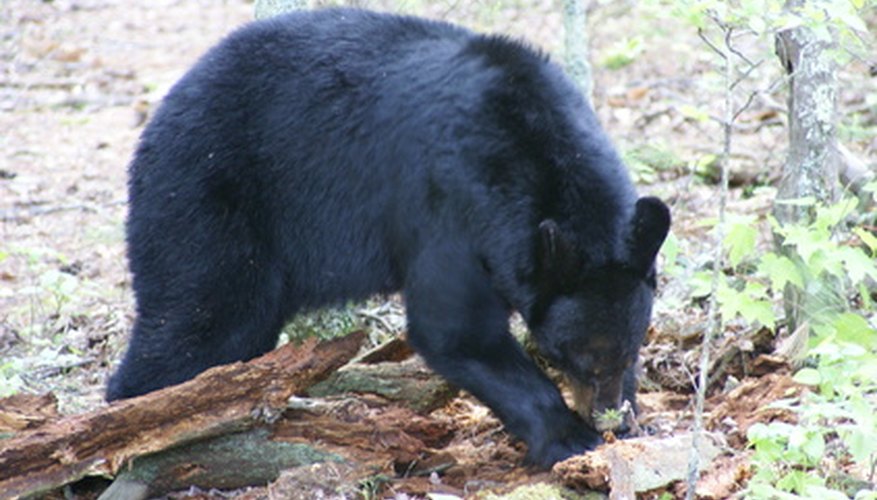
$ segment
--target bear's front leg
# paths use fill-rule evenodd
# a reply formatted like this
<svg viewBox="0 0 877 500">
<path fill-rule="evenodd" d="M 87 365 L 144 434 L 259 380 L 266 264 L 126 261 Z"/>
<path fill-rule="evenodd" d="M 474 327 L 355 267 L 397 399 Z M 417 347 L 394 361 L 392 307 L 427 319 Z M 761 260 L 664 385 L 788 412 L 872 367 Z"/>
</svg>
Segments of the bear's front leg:
<svg viewBox="0 0 877 500">
<path fill-rule="evenodd" d="M 452 383 L 468 391 L 485 404 L 501 419 L 508 431 L 528 444 L 527 462 L 546 469 L 556 462 L 594 447 L 601 442 L 600 436 L 567 407 L 558 389 L 527 355 L 508 331 L 509 311 L 492 287 L 487 272 L 466 245 L 446 242 L 427 247 L 413 262 L 407 277 L 405 292 L 410 344 L 424 358 L 429 366 Z"/>
</svg>

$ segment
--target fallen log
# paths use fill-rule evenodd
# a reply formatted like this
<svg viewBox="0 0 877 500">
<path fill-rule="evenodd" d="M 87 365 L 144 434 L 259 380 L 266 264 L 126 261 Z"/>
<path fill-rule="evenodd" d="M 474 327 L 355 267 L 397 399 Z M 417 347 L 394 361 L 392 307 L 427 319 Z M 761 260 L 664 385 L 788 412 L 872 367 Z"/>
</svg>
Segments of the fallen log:
<svg viewBox="0 0 877 500">
<path fill-rule="evenodd" d="M 298 346 L 289 345 L 246 363 L 241 362 L 214 368 L 185 383 L 132 399 L 115 402 L 107 407 L 85 414 L 69 416 L 20 433 L 0 443 L 0 497 L 7 498 L 36 495 L 54 489 L 90 475 L 112 477 L 134 458 L 213 437 L 242 433 L 278 420 L 286 409 L 289 398 L 326 377 L 352 358 L 361 347 L 364 335 L 358 332 L 340 339 L 318 344 L 313 340 Z"/>
<path fill-rule="evenodd" d="M 684 481 L 687 470 L 692 436 L 688 434 L 681 434 L 667 438 L 645 437 L 614 441 L 600 446 L 592 452 L 570 458 L 555 465 L 552 472 L 565 486 L 580 490 L 594 490 L 608 492 L 610 499 L 634 499 L 639 494 L 669 489 L 674 483 Z M 700 451 L 702 468 L 706 468 L 721 452 L 720 436 L 707 433 Z"/>
<path fill-rule="evenodd" d="M 431 450 L 445 445 L 453 435 L 445 424 L 414 414 L 411 410 L 392 406 L 373 407 L 355 397 L 334 400 L 292 398 L 290 405 L 277 420 L 245 431 L 216 436 L 134 459 L 118 476 L 112 486 L 101 495 L 100 500 L 140 500 L 193 486 L 206 489 L 215 488 L 231 490 L 247 486 L 264 485 L 276 480 L 282 471 L 322 464 L 331 464 L 347 470 L 348 481 L 355 486 L 358 480 L 377 474 L 386 474 L 403 477 L 443 470 L 455 463 L 452 457 Z"/>
<path fill-rule="evenodd" d="M 323 397 L 344 394 L 362 394 L 378 397 L 380 403 L 387 402 L 397 403 L 409 408 L 421 415 L 425 415 L 446 404 L 457 395 L 458 391 L 427 367 L 420 357 L 413 355 L 407 359 L 392 362 L 350 363 L 331 375 L 327 379 L 316 384 L 307 390 L 308 395 L 314 397 Z"/>
</svg>

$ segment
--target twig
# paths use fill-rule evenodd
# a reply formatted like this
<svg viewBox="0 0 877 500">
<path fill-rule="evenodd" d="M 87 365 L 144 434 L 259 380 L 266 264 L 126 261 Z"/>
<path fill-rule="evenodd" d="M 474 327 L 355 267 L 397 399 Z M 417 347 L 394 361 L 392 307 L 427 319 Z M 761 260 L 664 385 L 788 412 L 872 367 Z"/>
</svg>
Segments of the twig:
<svg viewBox="0 0 877 500">
<path fill-rule="evenodd" d="M 760 66 L 764 62 L 764 58 L 756 63 L 750 65 L 744 73 L 737 78 L 731 85 L 732 89 L 736 88 L 736 86 L 749 78 L 752 72 Z"/>
<path fill-rule="evenodd" d="M 700 465 L 700 442 L 703 432 L 703 415 L 710 363 L 710 346 L 713 339 L 721 331 L 722 322 L 717 299 L 719 282 L 723 266 L 724 254 L 722 247 L 729 181 L 729 164 L 731 157 L 731 142 L 734 118 L 732 81 L 734 68 L 730 55 L 732 51 L 730 40 L 733 30 L 716 19 L 713 20 L 725 31 L 725 52 L 722 56 L 725 64 L 725 118 L 723 122 L 723 134 L 724 138 L 723 159 L 721 163 L 721 176 L 718 220 L 716 228 L 715 250 L 709 307 L 710 314 L 709 325 L 703 336 L 695 404 L 694 427 L 692 434 L 692 446 L 686 483 L 686 500 L 691 500 L 695 498 Z"/>
<path fill-rule="evenodd" d="M 702 28 L 698 28 L 697 33 L 700 38 L 705 43 L 718 55 L 724 59 L 726 58 L 724 52 L 714 45 L 712 41 L 706 35 Z"/>
</svg>

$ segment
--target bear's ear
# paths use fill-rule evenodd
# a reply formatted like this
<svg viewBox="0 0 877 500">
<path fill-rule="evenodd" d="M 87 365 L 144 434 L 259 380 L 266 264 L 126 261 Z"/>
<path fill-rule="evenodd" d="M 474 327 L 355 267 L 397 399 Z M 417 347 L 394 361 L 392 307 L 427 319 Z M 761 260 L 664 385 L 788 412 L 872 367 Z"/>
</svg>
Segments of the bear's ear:
<svg viewBox="0 0 877 500">
<path fill-rule="evenodd" d="M 653 264 L 655 258 L 668 233 L 671 221 L 669 208 L 660 200 L 654 197 L 643 197 L 636 202 L 635 211 L 632 219 L 628 242 L 630 263 L 633 268 L 643 273 L 647 273 Z"/>
<path fill-rule="evenodd" d="M 562 233 L 559 227 L 555 221 L 551 219 L 546 219 L 539 224 L 539 240 L 538 249 L 539 267 L 541 271 L 557 276 L 567 275 L 575 270 L 576 256 L 572 246 Z"/>
</svg>

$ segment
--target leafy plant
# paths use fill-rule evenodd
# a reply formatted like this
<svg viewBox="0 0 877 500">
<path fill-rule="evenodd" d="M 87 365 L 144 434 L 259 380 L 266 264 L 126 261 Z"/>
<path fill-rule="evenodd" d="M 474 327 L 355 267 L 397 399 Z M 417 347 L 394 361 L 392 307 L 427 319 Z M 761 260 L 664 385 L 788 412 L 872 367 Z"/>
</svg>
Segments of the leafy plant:
<svg viewBox="0 0 877 500">
<path fill-rule="evenodd" d="M 685 164 L 676 153 L 668 147 L 660 143 L 650 143 L 648 144 L 635 146 L 624 150 L 622 154 L 624 161 L 632 172 L 635 179 L 638 183 L 652 183 L 658 180 L 658 173 L 666 171 L 670 171 Z"/>
<path fill-rule="evenodd" d="M 798 424 L 777 422 L 753 425 L 746 434 L 754 451 L 752 462 L 756 471 L 749 484 L 748 493 L 752 498 L 871 498 L 877 460 L 877 338 L 867 283 L 877 281 L 877 265 L 874 260 L 876 237 L 862 226 L 849 228 L 848 221 L 856 206 L 856 200 L 847 199 L 829 206 L 820 206 L 809 200 L 795 201 L 813 212 L 812 222 L 804 225 L 781 226 L 771 218 L 767 219 L 782 241 L 785 252 L 755 253 L 757 231 L 750 218 L 733 222 L 724 242 L 732 272 L 724 274 L 717 293 L 722 314 L 728 317 L 738 316 L 748 323 L 775 327 L 777 321 L 773 307 L 779 294 L 791 288 L 805 298 L 802 302 L 813 333 L 810 344 L 809 365 L 797 372 L 795 381 L 814 387 L 814 392 L 800 399 L 778 403 L 798 414 Z M 867 480 L 841 481 L 837 478 L 851 478 L 845 469 L 851 466 L 867 475 Z"/>
<path fill-rule="evenodd" d="M 601 60 L 600 64 L 605 67 L 611 70 L 615 70 L 620 69 L 634 62 L 639 55 L 641 55 L 644 49 L 644 43 L 642 37 L 636 36 L 635 37 L 625 38 L 614 44 L 609 48 L 607 53 Z"/>
</svg>

